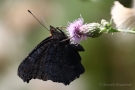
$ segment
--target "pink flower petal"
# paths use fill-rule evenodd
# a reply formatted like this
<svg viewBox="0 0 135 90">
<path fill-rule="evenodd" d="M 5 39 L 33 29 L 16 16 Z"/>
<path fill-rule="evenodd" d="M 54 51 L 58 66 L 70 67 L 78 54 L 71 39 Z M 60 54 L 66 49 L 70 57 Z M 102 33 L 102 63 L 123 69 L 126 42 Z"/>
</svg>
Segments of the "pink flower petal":
<svg viewBox="0 0 135 90">
<path fill-rule="evenodd" d="M 83 26 L 84 20 L 81 16 L 80 18 L 79 18 L 72 23 L 68 23 L 67 31 L 70 37 L 71 37 L 71 41 L 73 41 L 75 43 L 80 43 L 81 40 L 86 39 L 85 35 L 84 37 L 83 34 L 80 33 L 80 27 Z"/>
</svg>

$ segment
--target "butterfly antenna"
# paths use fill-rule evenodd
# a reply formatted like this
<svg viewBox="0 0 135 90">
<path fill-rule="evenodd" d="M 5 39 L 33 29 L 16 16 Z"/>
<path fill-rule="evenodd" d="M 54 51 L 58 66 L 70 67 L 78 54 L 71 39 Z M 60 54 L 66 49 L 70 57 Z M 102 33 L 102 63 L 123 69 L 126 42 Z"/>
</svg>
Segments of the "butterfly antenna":
<svg viewBox="0 0 135 90">
<path fill-rule="evenodd" d="M 45 26 L 48 26 L 43 17 L 42 16 L 43 23 L 44 21 Z"/>
<path fill-rule="evenodd" d="M 38 20 L 30 10 L 27 11 L 40 23 L 44 28 L 46 28 L 49 32 L 49 29 Z"/>
</svg>

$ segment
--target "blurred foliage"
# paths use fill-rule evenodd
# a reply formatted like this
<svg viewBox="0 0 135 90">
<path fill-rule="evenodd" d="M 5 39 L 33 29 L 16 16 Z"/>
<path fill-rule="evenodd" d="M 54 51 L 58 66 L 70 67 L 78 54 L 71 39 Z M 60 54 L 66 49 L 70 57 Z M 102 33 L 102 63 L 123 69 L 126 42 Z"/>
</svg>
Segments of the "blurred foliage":
<svg viewBox="0 0 135 90">
<path fill-rule="evenodd" d="M 85 52 L 80 52 L 82 58 L 82 62 L 86 70 L 84 74 L 80 76 L 80 78 L 74 81 L 68 86 L 64 86 L 64 85 L 51 82 L 48 81 L 44 82 L 40 80 L 34 80 L 27 84 L 22 81 L 17 75 L 17 69 L 19 64 L 36 45 L 45 38 L 49 36 L 49 32 L 42 27 L 27 11 L 29 8 L 39 20 L 42 21 L 41 19 L 43 16 L 49 26 L 50 23 L 53 26 L 60 26 L 67 25 L 68 21 L 71 22 L 76 19 L 82 15 L 86 23 L 95 22 L 99 22 L 103 19 L 110 20 L 111 16 L 110 15 L 110 10 L 113 4 L 113 0 L 28 0 L 30 1 L 22 0 L 1 0 L 0 3 L 1 6 L 0 11 L 0 51 L 0 90 L 27 90 L 25 89 L 34 90 L 74 90 L 135 90 L 135 57 L 134 52 L 135 54 L 135 48 L 134 46 L 135 42 L 134 40 L 135 36 L 129 34 L 125 34 L 121 33 L 112 35 L 110 34 L 105 34 L 98 38 L 90 38 L 80 44 L 85 48 Z M 104 84 L 113 84 L 111 83 L 117 84 L 115 83 L 124 84 L 131 84 L 131 86 L 104 86 Z M 131 5 L 131 0 L 118 0 L 123 4 L 128 7 Z"/>
</svg>

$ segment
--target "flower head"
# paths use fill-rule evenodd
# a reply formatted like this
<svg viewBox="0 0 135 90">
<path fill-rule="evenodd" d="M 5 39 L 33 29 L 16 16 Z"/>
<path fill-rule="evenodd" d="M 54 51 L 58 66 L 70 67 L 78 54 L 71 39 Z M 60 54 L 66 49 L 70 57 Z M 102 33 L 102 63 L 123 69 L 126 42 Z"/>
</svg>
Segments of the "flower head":
<svg viewBox="0 0 135 90">
<path fill-rule="evenodd" d="M 76 43 L 77 44 L 81 42 L 81 41 L 86 39 L 88 37 L 97 37 L 102 34 L 98 33 L 100 32 L 100 24 L 99 23 L 95 23 L 83 24 L 84 23 L 84 19 L 81 17 L 79 18 L 72 23 L 68 23 L 67 31 L 70 37 L 71 43 Z"/>
<path fill-rule="evenodd" d="M 69 22 L 68 24 L 67 31 L 70 37 L 72 42 L 75 43 L 80 43 L 81 40 L 85 39 L 85 35 L 84 37 L 80 32 L 80 27 L 83 26 L 84 20 L 81 16 L 80 18 L 79 18 L 72 23 Z"/>
</svg>

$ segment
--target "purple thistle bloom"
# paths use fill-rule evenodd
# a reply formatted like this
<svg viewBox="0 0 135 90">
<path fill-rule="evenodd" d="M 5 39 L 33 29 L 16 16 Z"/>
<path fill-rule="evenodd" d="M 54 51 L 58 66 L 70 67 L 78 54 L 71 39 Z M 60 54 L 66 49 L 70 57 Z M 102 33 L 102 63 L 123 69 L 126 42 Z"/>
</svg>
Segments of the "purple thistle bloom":
<svg viewBox="0 0 135 90">
<path fill-rule="evenodd" d="M 109 24 L 110 23 L 105 20 L 103 20 L 102 19 L 101 24 L 97 23 L 88 23 L 84 24 L 84 20 L 80 15 L 80 18 L 79 18 L 72 23 L 68 23 L 67 30 L 68 34 L 70 38 L 71 43 L 78 44 L 83 40 L 84 40 L 88 37 L 94 38 L 98 37 L 102 34 L 102 30 L 106 29 L 106 28 L 110 26 L 108 26 Z"/>
<path fill-rule="evenodd" d="M 81 33 L 80 27 L 82 27 L 84 22 L 84 20 L 80 15 L 80 18 L 79 18 L 72 23 L 69 22 L 68 24 L 67 31 L 70 37 L 71 42 L 74 43 L 78 44 L 79 43 L 83 40 L 86 39 L 87 36 L 83 33 Z"/>
</svg>

